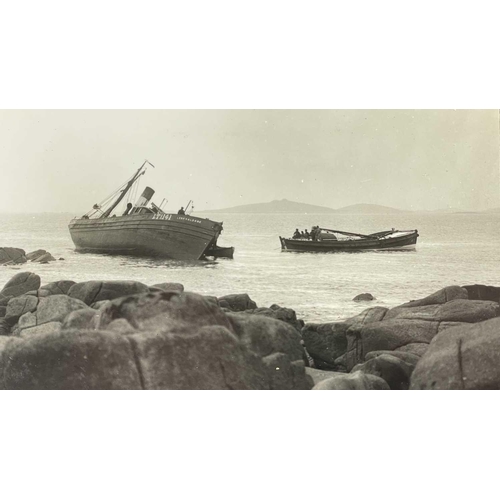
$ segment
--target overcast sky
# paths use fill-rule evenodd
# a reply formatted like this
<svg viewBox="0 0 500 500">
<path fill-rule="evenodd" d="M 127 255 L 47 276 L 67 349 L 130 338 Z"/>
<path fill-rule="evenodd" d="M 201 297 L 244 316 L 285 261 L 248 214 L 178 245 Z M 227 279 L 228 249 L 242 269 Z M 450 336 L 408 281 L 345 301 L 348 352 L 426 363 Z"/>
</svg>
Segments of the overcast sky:
<svg viewBox="0 0 500 500">
<path fill-rule="evenodd" d="M 193 199 L 196 209 L 201 210 L 283 199 L 337 208 L 357 203 L 374 203 L 402 209 L 426 210 L 443 209 L 480 210 L 499 206 L 499 110 L 395 110 L 273 110 L 196 110 L 106 111 L 96 110 L 26 111 L 0 111 L 0 159 L 2 194 L 0 198 L 0 212 L 69 212 L 80 215 L 118 188 L 148 158 L 155 166 L 141 180 L 140 191 L 148 184 L 156 190 L 154 201 L 169 200 L 167 209 L 173 210 Z"/>
</svg>

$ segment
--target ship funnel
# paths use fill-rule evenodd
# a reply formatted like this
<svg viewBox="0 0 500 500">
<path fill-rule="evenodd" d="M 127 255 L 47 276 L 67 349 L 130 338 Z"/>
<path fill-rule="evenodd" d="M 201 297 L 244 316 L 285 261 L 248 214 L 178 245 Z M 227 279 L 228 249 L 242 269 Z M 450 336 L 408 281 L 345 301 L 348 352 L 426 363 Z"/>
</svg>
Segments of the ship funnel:
<svg viewBox="0 0 500 500">
<path fill-rule="evenodd" d="M 146 206 L 153 196 L 155 192 L 152 188 L 148 187 L 146 187 L 136 203 L 136 207 L 141 207 Z"/>
</svg>

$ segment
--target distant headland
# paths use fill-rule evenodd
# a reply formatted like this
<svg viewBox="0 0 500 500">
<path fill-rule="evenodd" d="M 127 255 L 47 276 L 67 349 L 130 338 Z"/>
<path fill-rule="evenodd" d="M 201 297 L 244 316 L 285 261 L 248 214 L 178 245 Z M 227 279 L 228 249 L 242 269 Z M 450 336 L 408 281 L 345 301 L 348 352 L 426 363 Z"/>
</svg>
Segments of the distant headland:
<svg viewBox="0 0 500 500">
<path fill-rule="evenodd" d="M 256 214 L 261 213 L 334 213 L 354 214 L 399 213 L 403 213 L 406 211 L 374 204 L 358 204 L 352 205 L 338 209 L 290 201 L 286 199 L 276 200 L 266 203 L 250 204 L 214 210 L 204 210 L 197 213 L 252 213 Z"/>
</svg>

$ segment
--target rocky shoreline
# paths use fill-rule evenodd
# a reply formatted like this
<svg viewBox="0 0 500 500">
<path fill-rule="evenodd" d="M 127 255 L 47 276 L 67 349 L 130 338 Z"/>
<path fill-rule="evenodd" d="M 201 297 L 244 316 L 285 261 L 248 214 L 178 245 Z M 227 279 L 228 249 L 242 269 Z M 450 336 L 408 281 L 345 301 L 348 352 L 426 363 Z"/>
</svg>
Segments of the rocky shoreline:
<svg viewBox="0 0 500 500">
<path fill-rule="evenodd" d="M 144 284 L 136 281 L 96 281 L 78 282 L 64 280 L 44 284 L 34 272 L 20 272 L 12 277 L 0 290 L 0 389 L 307 389 L 500 389 L 500 287 L 478 285 L 446 287 L 427 297 L 392 308 L 372 307 L 345 321 L 330 323 L 304 323 L 292 309 L 275 304 L 259 308 L 247 293 L 215 297 L 189 292 L 179 283 Z"/>
</svg>

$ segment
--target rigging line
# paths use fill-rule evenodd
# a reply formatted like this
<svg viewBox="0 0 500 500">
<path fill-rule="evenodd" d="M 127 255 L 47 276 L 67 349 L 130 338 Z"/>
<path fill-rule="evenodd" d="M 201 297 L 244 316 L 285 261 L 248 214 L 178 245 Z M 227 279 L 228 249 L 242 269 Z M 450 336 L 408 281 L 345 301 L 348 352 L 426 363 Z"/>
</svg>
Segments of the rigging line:
<svg viewBox="0 0 500 500">
<path fill-rule="evenodd" d="M 123 190 L 129 181 L 127 181 L 110 195 L 102 200 L 98 204 L 102 206 L 105 204 L 109 203 L 121 190 Z"/>
</svg>

